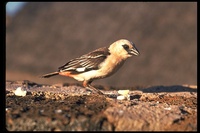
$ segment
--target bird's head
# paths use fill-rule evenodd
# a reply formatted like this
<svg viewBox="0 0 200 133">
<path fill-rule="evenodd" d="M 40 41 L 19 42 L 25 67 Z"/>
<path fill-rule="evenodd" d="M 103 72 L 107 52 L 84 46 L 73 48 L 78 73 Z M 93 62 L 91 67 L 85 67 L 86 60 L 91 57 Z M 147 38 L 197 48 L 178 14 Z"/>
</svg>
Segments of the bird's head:
<svg viewBox="0 0 200 133">
<path fill-rule="evenodd" d="M 121 39 L 117 41 L 110 45 L 109 49 L 111 53 L 119 56 L 124 59 L 125 59 L 132 56 L 133 55 L 138 56 L 140 54 L 135 45 L 135 44 L 125 39 Z"/>
</svg>

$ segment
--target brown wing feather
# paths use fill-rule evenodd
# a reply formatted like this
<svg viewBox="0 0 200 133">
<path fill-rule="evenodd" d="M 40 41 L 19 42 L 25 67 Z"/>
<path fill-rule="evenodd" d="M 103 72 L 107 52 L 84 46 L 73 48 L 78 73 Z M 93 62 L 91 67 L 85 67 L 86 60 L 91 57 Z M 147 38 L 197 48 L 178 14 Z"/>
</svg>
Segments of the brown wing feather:
<svg viewBox="0 0 200 133">
<path fill-rule="evenodd" d="M 103 47 L 93 51 L 78 58 L 73 59 L 68 62 L 64 65 L 58 68 L 60 72 L 61 71 L 70 71 L 75 73 L 79 73 L 87 71 L 92 70 L 98 69 L 99 65 L 100 64 L 106 59 L 109 54 L 110 54 L 108 49 L 107 47 Z M 77 71 L 78 69 L 76 68 L 81 68 L 85 71 Z"/>
</svg>

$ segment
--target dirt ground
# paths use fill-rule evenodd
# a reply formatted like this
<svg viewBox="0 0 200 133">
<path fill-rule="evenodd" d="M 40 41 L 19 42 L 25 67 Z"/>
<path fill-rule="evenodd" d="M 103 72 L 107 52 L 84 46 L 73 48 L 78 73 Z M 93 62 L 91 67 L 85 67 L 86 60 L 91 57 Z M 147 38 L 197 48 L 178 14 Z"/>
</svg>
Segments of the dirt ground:
<svg viewBox="0 0 200 133">
<path fill-rule="evenodd" d="M 138 86 L 126 88 L 120 88 L 96 86 L 95 87 L 100 89 L 105 95 L 100 95 L 87 90 L 80 85 L 72 84 L 43 85 L 28 81 L 6 81 L 6 129 L 9 131 L 197 131 L 197 86 L 185 85 L 163 86 Z M 118 94 L 118 90 L 125 90 L 129 90 L 130 99 L 121 100 L 117 99 Z M 27 91 L 26 96 L 18 96 L 13 92 L 19 87 Z"/>
</svg>

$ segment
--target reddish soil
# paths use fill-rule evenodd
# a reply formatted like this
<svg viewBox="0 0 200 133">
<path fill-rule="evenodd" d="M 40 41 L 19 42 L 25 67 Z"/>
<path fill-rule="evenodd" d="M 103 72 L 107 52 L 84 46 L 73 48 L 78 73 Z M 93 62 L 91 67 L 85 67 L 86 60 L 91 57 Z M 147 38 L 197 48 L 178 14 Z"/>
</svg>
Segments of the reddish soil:
<svg viewBox="0 0 200 133">
<path fill-rule="evenodd" d="M 27 81 L 6 81 L 6 129 L 10 131 L 197 131 L 197 86 L 184 86 L 180 85 L 174 86 L 154 86 L 140 87 L 138 86 L 130 88 L 111 88 L 97 87 L 106 95 L 101 95 L 89 92 L 84 88 L 79 85 L 69 85 L 65 84 L 49 85 L 42 85 Z M 117 100 L 118 93 L 116 91 L 120 89 L 130 89 L 130 100 Z M 18 87 L 23 87 L 27 92 L 26 96 L 16 96 L 13 92 Z"/>
</svg>

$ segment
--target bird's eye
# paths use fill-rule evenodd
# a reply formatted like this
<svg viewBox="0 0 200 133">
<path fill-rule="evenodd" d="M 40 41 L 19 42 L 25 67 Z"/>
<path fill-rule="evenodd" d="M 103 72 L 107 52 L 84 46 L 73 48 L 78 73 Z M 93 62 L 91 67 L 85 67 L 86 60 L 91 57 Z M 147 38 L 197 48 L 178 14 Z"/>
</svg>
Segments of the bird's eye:
<svg viewBox="0 0 200 133">
<path fill-rule="evenodd" d="M 129 49 L 129 46 L 127 44 L 123 44 L 125 45 L 122 45 L 125 50 Z"/>
</svg>

